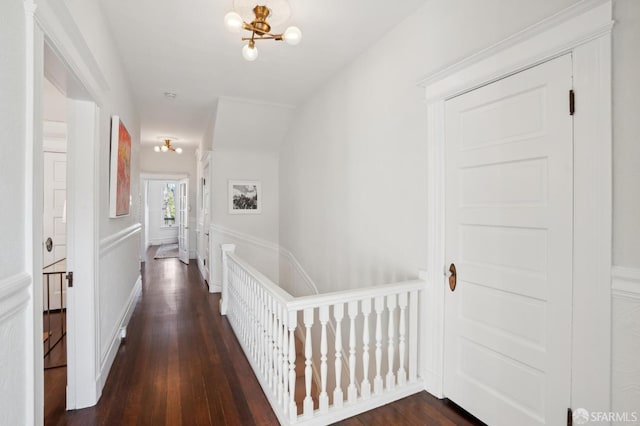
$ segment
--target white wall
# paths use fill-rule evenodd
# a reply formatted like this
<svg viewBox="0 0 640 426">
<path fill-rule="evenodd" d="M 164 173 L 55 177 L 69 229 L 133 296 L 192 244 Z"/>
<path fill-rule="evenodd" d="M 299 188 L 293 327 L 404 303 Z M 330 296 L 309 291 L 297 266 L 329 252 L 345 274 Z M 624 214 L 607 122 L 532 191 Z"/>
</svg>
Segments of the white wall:
<svg viewBox="0 0 640 426">
<path fill-rule="evenodd" d="M 212 227 L 210 236 L 213 248 L 211 266 L 214 286 L 221 283 L 220 262 L 221 257 L 220 243 L 237 243 L 236 252 L 272 280 L 278 282 L 278 252 L 274 248 L 278 243 L 279 211 L 278 153 L 270 151 L 236 151 L 218 150 L 213 152 L 213 180 L 211 190 L 212 209 L 211 218 Z M 228 214 L 228 180 L 261 180 L 263 201 L 261 214 Z M 253 238 L 253 243 L 230 235 L 223 230 L 230 230 Z"/>
<path fill-rule="evenodd" d="M 2 379 L 0 383 L 0 411 L 2 424 L 24 424 L 26 419 L 33 418 L 34 409 L 32 395 L 34 391 L 33 370 L 33 327 L 31 319 L 33 314 L 32 299 L 22 300 L 22 291 L 19 298 L 12 297 L 10 286 L 16 282 L 22 282 L 23 291 L 30 291 L 29 271 L 25 242 L 29 225 L 25 219 L 28 214 L 25 197 L 25 178 L 24 167 L 26 158 L 25 121 L 26 78 L 25 69 L 25 17 L 22 0 L 0 1 L 0 50 L 2 58 L 0 62 L 0 91 L 2 98 L 0 105 L 0 139 L 3 145 L 3 153 L 0 157 L 0 195 L 3 200 L 11 200 L 11 208 L 6 208 L 4 201 L 0 231 L 3 243 L 0 247 L 0 341 L 0 359 L 2 363 Z"/>
<path fill-rule="evenodd" d="M 278 150 L 287 131 L 294 110 L 292 106 L 268 103 L 250 100 L 222 97 L 218 101 L 214 121 L 210 124 L 213 131 L 213 149 L 252 150 Z"/>
<path fill-rule="evenodd" d="M 190 225 L 189 229 L 190 249 L 190 258 L 196 258 L 196 230 L 197 208 L 197 167 L 196 148 L 191 146 L 186 147 L 182 146 L 183 150 L 183 154 L 177 154 L 173 152 L 159 153 L 155 152 L 152 145 L 144 145 L 140 147 L 140 169 L 142 173 L 157 174 L 180 174 L 189 176 L 189 217 Z M 175 146 L 180 146 L 180 143 L 176 143 Z"/>
<path fill-rule="evenodd" d="M 637 50 L 640 45 L 640 3 L 636 0 L 615 0 L 613 12 L 616 23 L 613 34 L 613 181 L 614 187 L 613 206 L 613 260 L 614 266 L 612 314 L 613 336 L 612 408 L 619 412 L 635 412 L 640 416 L 640 312 L 640 136 L 640 85 L 637 80 L 640 70 L 640 55 Z"/>
<path fill-rule="evenodd" d="M 61 122 L 66 122 L 66 98 L 49 80 L 45 79 L 43 86 L 44 95 L 43 100 L 43 119 L 48 121 Z"/>
<path fill-rule="evenodd" d="M 148 181 L 148 196 L 147 200 L 149 219 L 147 223 L 149 235 L 149 241 L 150 245 L 157 245 L 177 242 L 178 236 L 178 223 L 171 227 L 162 226 L 164 221 L 162 219 L 162 203 L 163 199 L 162 192 L 167 183 L 172 183 L 176 184 L 176 203 L 178 200 L 178 181 Z M 176 204 L 176 220 L 178 216 Z"/>
<path fill-rule="evenodd" d="M 613 34 L 613 86 L 614 168 L 614 245 L 613 262 L 617 265 L 640 268 L 640 195 L 640 145 L 639 141 L 640 129 L 640 121 L 637 117 L 640 110 L 640 86 L 637 81 L 640 70 L 640 55 L 637 50 L 640 45 L 640 3 L 636 0 L 614 0 L 614 18 L 616 22 Z"/>
</svg>

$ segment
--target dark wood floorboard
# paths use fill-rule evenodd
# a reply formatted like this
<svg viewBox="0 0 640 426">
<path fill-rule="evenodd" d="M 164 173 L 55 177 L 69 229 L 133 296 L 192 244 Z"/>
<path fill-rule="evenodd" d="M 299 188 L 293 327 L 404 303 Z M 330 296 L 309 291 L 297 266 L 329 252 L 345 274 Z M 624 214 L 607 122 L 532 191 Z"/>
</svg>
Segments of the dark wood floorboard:
<svg viewBox="0 0 640 426">
<path fill-rule="evenodd" d="M 50 330 L 51 334 L 43 343 L 43 352 L 48 353 L 44 358 L 44 365 L 45 369 L 66 366 L 66 338 L 63 334 L 63 327 L 66 327 L 66 315 L 59 312 L 54 312 L 49 315 L 45 313 L 43 316 L 43 330 Z"/>
<path fill-rule="evenodd" d="M 99 402 L 96 406 L 81 410 L 65 411 L 65 367 L 45 371 L 45 425 L 172 425 L 274 425 L 278 423 L 227 320 L 219 314 L 219 295 L 209 294 L 195 263 L 184 265 L 177 259 L 153 259 L 154 249 L 150 249 L 142 270 L 143 279 L 142 296 L 137 303 L 127 331 L 127 337 L 120 347 Z M 452 404 L 442 401 L 423 392 L 397 402 L 343 421 L 340 425 L 481 425 L 477 421 Z"/>
</svg>

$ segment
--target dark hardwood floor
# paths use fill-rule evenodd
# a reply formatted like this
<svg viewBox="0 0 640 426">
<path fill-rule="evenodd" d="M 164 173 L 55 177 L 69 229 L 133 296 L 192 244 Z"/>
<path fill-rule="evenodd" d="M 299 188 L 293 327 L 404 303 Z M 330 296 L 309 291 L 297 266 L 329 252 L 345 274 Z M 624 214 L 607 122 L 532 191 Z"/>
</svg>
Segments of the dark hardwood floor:
<svg viewBox="0 0 640 426">
<path fill-rule="evenodd" d="M 62 368 L 47 370 L 45 377 L 49 390 L 59 387 L 45 398 L 45 425 L 273 425 L 278 423 L 226 319 L 219 314 L 219 295 L 209 294 L 195 264 L 183 265 L 176 258 L 154 260 L 152 251 L 143 265 L 143 290 L 130 322 L 126 339 L 120 347 L 99 403 L 95 407 L 72 411 L 64 411 L 64 383 L 67 369 Z M 341 425 L 476 425 L 481 424 L 450 403 L 441 401 L 423 392 L 397 402 L 343 421 Z"/>
</svg>

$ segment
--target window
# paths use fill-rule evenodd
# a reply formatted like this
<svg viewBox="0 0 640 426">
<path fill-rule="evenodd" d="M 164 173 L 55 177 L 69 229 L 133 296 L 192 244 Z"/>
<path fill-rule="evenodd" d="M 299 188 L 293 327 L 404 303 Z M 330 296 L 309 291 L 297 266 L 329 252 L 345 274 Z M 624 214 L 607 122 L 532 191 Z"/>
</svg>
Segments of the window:
<svg viewBox="0 0 640 426">
<path fill-rule="evenodd" d="M 176 219 L 176 199 L 175 195 L 176 189 L 176 183 L 167 183 L 163 186 L 162 193 L 162 222 L 163 226 L 174 226 Z"/>
</svg>

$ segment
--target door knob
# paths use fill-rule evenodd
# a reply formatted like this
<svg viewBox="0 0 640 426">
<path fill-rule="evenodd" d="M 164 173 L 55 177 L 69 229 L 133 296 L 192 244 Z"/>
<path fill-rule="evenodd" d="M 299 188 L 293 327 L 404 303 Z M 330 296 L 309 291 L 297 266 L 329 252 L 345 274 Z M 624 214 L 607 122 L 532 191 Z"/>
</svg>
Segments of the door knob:
<svg viewBox="0 0 640 426">
<path fill-rule="evenodd" d="M 457 273 L 456 269 L 455 264 L 452 263 L 449 268 L 449 272 L 452 274 L 449 277 L 449 286 L 451 291 L 454 292 L 457 284 Z"/>
<path fill-rule="evenodd" d="M 53 247 L 53 242 L 51 237 L 48 237 L 45 243 L 46 248 L 48 252 L 51 252 Z"/>
</svg>

